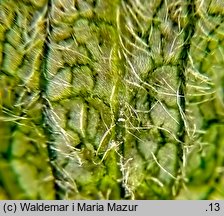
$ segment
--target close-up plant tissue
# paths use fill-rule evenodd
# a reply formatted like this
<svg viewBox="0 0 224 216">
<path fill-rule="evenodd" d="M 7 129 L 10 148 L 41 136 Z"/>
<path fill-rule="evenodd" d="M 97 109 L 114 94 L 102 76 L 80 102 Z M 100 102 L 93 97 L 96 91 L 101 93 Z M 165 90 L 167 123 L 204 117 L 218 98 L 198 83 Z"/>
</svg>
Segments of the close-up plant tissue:
<svg viewBox="0 0 224 216">
<path fill-rule="evenodd" d="M 16 199 L 22 200 L 55 199 L 81 200 L 86 199 L 99 200 L 203 200 L 224 199 L 224 1 L 220 0 L 42 0 L 0 0 L 0 198 L 5 200 Z"/>
</svg>

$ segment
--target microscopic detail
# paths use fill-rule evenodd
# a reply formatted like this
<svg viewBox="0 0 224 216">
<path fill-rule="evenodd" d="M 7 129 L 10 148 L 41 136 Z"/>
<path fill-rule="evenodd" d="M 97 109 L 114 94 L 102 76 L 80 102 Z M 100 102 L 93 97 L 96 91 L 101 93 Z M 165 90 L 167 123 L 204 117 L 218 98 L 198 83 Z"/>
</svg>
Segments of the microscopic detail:
<svg viewBox="0 0 224 216">
<path fill-rule="evenodd" d="M 221 0 L 116 0 L 112 1 L 108 0 L 1 0 L 0 5 L 0 199 L 161 199 L 224 199 L 224 63 L 224 6 Z"/>
</svg>

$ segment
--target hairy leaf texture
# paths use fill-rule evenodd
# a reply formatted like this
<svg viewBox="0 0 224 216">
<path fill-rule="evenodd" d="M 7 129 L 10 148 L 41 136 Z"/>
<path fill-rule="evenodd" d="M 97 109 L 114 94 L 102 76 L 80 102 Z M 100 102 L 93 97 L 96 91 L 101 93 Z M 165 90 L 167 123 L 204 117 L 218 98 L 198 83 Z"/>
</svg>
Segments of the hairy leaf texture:
<svg viewBox="0 0 224 216">
<path fill-rule="evenodd" d="M 77 0 L 0 0 L 0 199 L 224 199 L 224 26 L 224 6 L 221 0 Z"/>
</svg>

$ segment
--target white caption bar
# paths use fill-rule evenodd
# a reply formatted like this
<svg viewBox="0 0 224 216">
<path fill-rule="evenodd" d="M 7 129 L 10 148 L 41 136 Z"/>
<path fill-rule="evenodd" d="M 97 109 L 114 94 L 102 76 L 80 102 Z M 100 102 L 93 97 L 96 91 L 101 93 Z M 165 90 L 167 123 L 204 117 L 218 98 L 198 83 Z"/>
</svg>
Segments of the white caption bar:
<svg viewBox="0 0 224 216">
<path fill-rule="evenodd" d="M 89 201 L 30 201 L 6 200 L 0 201 L 0 216 L 9 216 L 13 215 L 16 216 L 37 215 L 46 216 L 50 215 L 55 216 L 59 215 L 62 216 L 70 216 L 74 215 L 77 216 L 81 215 L 100 216 L 108 216 L 112 215 L 121 216 L 149 216 L 153 215 L 160 216 L 168 215 L 177 216 L 190 216 L 188 215 L 197 216 L 224 216 L 224 201 L 180 201 L 148 201 L 146 200 L 140 201 L 139 200 L 133 201 Z"/>
</svg>

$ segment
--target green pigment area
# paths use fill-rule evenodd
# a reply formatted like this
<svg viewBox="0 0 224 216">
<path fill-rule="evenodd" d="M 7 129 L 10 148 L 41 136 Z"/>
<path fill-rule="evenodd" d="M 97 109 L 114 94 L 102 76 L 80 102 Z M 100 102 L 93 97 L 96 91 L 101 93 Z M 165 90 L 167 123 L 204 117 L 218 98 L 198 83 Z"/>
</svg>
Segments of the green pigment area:
<svg viewBox="0 0 224 216">
<path fill-rule="evenodd" d="M 0 4 L 0 199 L 224 199 L 224 63 L 224 7 L 222 1 L 158 0 L 55 0 L 27 1 L 3 0 Z"/>
</svg>

